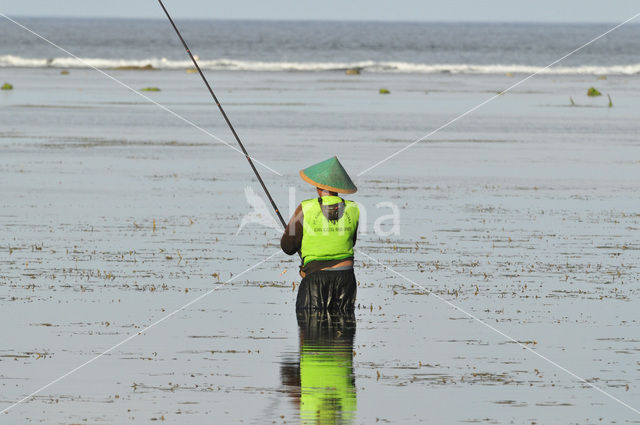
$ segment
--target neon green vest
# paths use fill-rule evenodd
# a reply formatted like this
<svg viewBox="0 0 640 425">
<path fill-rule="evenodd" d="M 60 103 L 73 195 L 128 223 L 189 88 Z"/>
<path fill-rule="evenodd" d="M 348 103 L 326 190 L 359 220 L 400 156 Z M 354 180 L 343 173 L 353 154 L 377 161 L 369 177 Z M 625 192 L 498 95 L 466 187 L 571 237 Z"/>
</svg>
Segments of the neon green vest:
<svg viewBox="0 0 640 425">
<path fill-rule="evenodd" d="M 345 201 L 345 208 L 342 217 L 335 222 L 331 222 L 324 216 L 318 198 L 306 200 L 301 203 L 303 215 L 303 234 L 301 250 L 301 255 L 303 259 L 303 265 L 316 260 L 333 260 L 349 258 L 353 256 L 353 237 L 356 230 L 359 218 L 359 210 L 357 204 L 351 201 Z M 330 205 L 342 202 L 339 196 L 325 196 L 321 198 L 324 205 Z"/>
</svg>

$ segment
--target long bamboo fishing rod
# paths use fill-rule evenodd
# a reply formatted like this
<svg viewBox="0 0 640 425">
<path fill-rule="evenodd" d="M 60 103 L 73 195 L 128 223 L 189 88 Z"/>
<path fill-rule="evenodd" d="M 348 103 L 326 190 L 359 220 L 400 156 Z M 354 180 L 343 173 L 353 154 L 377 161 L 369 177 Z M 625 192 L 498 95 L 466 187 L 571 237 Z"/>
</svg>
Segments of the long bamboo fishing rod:
<svg viewBox="0 0 640 425">
<path fill-rule="evenodd" d="M 159 3 L 175 31 L 204 82 L 220 111 L 235 138 L 263 189 L 284 228 L 286 227 L 286 223 L 266 186 L 262 179 L 251 158 L 240 139 L 217 97 L 190 50 L 177 27 L 163 3 L 162 0 L 158 0 Z"/>
</svg>

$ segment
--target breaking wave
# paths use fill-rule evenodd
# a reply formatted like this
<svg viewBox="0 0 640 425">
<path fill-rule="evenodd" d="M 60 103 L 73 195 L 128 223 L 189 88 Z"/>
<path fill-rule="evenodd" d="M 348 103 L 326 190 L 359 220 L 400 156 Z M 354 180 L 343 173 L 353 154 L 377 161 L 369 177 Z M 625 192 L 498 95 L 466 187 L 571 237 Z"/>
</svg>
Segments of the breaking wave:
<svg viewBox="0 0 640 425">
<path fill-rule="evenodd" d="M 198 63 L 202 69 L 221 71 L 304 72 L 341 71 L 354 68 L 366 72 L 428 74 L 440 73 L 463 74 L 531 74 L 539 71 L 543 74 L 566 75 L 629 75 L 640 74 L 640 64 L 600 66 L 594 65 L 568 66 L 558 66 L 540 71 L 541 66 L 497 64 L 492 65 L 470 64 L 426 64 L 391 61 L 331 62 L 273 62 L 225 59 L 207 60 L 200 59 Z M 164 58 L 134 59 L 83 58 L 77 59 L 68 57 L 50 58 L 27 58 L 9 55 L 0 56 L 0 68 L 85 68 L 94 67 L 104 69 L 192 69 L 192 63 L 187 60 L 176 61 Z"/>
</svg>

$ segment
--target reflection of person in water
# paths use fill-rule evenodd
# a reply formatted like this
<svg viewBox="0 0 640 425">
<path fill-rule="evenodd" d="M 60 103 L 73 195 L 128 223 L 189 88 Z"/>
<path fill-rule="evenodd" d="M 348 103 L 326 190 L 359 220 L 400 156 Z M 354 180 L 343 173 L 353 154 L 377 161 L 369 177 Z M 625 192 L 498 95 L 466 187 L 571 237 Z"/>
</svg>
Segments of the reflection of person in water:
<svg viewBox="0 0 640 425">
<path fill-rule="evenodd" d="M 353 422 L 357 405 L 356 401 L 355 380 L 353 372 L 353 348 L 356 325 L 354 314 L 332 314 L 324 312 L 314 312 L 304 311 L 298 313 L 298 321 L 300 336 L 300 344 L 299 361 L 295 363 L 284 363 L 281 368 L 282 381 L 290 390 L 300 408 L 300 423 L 305 424 L 347 424 Z"/>
</svg>

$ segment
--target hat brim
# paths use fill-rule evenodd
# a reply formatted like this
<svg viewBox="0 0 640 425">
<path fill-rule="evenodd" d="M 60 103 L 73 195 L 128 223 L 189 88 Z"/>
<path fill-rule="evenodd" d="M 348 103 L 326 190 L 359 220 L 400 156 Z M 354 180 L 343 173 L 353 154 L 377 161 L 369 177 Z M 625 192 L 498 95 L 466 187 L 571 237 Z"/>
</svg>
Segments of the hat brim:
<svg viewBox="0 0 640 425">
<path fill-rule="evenodd" d="M 344 189 L 322 184 L 315 181 L 308 177 L 304 172 L 304 170 L 300 170 L 299 174 L 303 180 L 312 185 L 319 188 L 334 192 L 346 194 L 351 194 L 356 192 L 358 188 L 350 189 Z"/>
</svg>

